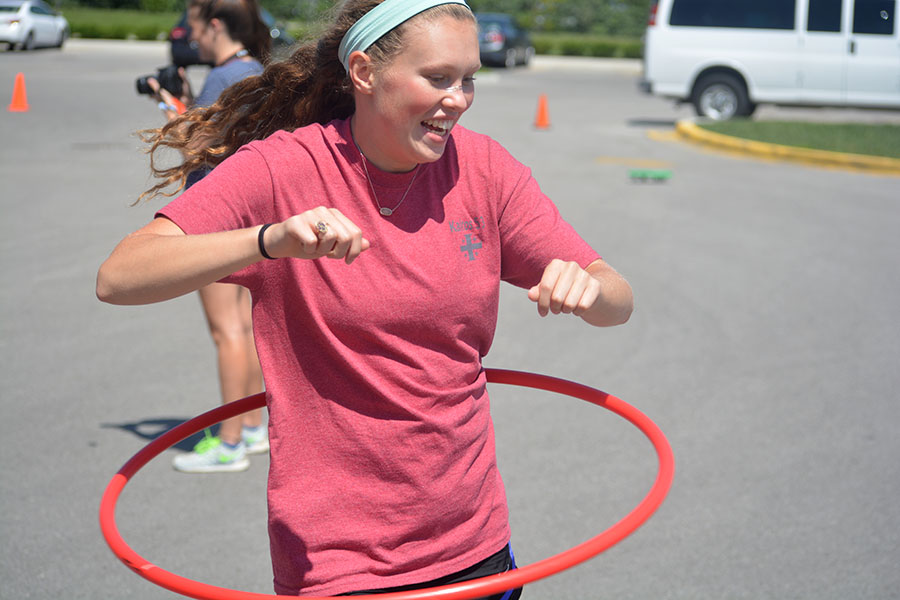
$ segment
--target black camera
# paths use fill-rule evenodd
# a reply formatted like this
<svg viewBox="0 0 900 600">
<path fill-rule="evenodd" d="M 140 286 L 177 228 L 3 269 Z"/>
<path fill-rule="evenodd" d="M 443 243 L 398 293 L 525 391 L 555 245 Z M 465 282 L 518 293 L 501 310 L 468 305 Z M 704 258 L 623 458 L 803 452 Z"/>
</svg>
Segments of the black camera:
<svg viewBox="0 0 900 600">
<path fill-rule="evenodd" d="M 160 86 L 168 91 L 177 98 L 182 97 L 183 87 L 183 81 L 178 71 L 178 67 L 174 65 L 171 65 L 159 68 L 157 74 L 140 77 L 136 80 L 136 87 L 139 94 L 153 95 L 153 91 L 149 86 L 147 81 L 149 77 L 153 77 L 159 82 Z"/>
</svg>

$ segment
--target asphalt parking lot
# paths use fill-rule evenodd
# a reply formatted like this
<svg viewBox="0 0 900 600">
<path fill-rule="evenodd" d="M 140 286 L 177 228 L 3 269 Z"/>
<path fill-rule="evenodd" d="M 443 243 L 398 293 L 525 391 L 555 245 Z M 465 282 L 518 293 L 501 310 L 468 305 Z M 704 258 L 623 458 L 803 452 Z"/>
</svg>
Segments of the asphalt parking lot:
<svg viewBox="0 0 900 600">
<path fill-rule="evenodd" d="M 900 438 L 897 434 L 900 345 L 900 179 L 724 155 L 647 134 L 670 129 L 691 110 L 639 94 L 635 61 L 540 60 L 531 68 L 480 76 L 476 103 L 461 123 L 496 138 L 529 167 L 565 216 L 634 286 L 637 310 L 628 325 L 608 330 L 590 329 L 573 318 L 539 318 L 521 289 L 503 287 L 499 326 L 486 366 L 546 373 L 605 390 L 638 407 L 659 425 L 674 448 L 675 483 L 663 507 L 635 534 L 590 562 L 528 587 L 523 598 L 712 599 L 806 598 L 828 600 L 896 598 L 900 587 Z M 167 63 L 164 44 L 72 41 L 64 49 L 0 55 L 0 224 L 2 391 L 0 506 L 0 598 L 175 598 L 140 578 L 116 560 L 99 534 L 97 512 L 102 491 L 119 466 L 159 433 L 217 404 L 214 355 L 197 298 L 191 296 L 155 306 L 126 308 L 103 305 L 94 298 L 95 271 L 119 239 L 151 218 L 162 202 L 129 206 L 151 182 L 136 130 L 163 123 L 154 105 L 134 92 L 134 79 Z M 648 441 L 623 420 L 580 401 L 498 385 L 491 388 L 500 462 L 510 499 L 517 560 L 526 565 L 566 549 L 609 527 L 637 503 L 653 482 L 656 461 Z M 117 516 L 123 538 L 148 560 L 188 578 L 242 590 L 271 594 L 265 509 L 266 457 L 254 457 L 250 471 L 234 475 L 188 476 L 171 470 L 172 449 L 143 469 L 122 494 Z M 760 108 L 759 116 L 900 123 L 900 112 Z M 26 74 L 29 112 L 5 112 L 16 72 Z M 630 168 L 669 168 L 673 177 L 664 183 L 635 183 Z M 551 127 L 540 131 L 533 127 L 539 94 L 547 94 Z"/>
</svg>

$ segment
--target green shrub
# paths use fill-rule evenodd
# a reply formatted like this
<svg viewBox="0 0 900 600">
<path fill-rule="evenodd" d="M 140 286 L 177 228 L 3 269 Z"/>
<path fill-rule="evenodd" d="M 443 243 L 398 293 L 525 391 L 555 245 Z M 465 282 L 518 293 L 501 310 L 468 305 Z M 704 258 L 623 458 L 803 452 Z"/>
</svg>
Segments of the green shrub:
<svg viewBox="0 0 900 600">
<path fill-rule="evenodd" d="M 293 20 L 287 22 L 287 32 L 299 42 L 303 42 L 316 39 L 322 34 L 327 26 L 322 21 L 314 21 L 308 22 Z"/>
<path fill-rule="evenodd" d="M 87 38 L 130 39 L 152 40 L 165 39 L 170 29 L 178 19 L 184 0 L 138 0 L 143 10 L 93 8 L 72 6 L 69 2 L 74 0 L 63 0 L 63 14 L 69 21 L 73 36 Z M 537 54 L 597 57 L 638 58 L 642 57 L 642 45 L 640 39 L 590 34 L 536 32 L 532 34 L 533 43 Z M 293 20 L 288 24 L 288 30 L 296 38 L 301 40 L 317 34 L 322 26 L 321 22 Z"/>
<path fill-rule="evenodd" d="M 641 58 L 643 50 L 641 40 L 630 38 L 619 38 L 599 35 L 581 34 L 536 33 L 531 36 L 537 54 L 573 56 L 629 58 Z"/>
<path fill-rule="evenodd" d="M 71 33 L 74 37 L 89 38 L 104 38 L 103 29 L 98 23 L 72 23 L 70 20 Z"/>
<path fill-rule="evenodd" d="M 111 9 L 100 9 L 80 7 L 63 9 L 63 14 L 69 22 L 73 37 L 113 39 L 137 39 L 146 40 L 165 39 L 169 31 L 178 19 L 180 12 L 152 12 L 133 10 Z"/>
<path fill-rule="evenodd" d="M 560 54 L 568 56 L 587 56 L 589 51 L 589 45 L 581 40 L 569 38 L 566 38 L 561 40 L 559 44 Z"/>
<path fill-rule="evenodd" d="M 611 40 L 595 40 L 585 42 L 585 55 L 596 57 L 611 57 L 616 56 L 619 52 L 619 44 Z"/>
<path fill-rule="evenodd" d="M 176 12 L 183 9 L 186 4 L 183 0 L 140 0 L 140 8 L 144 11 L 159 13 L 160 12 Z"/>
<path fill-rule="evenodd" d="M 544 55 L 554 54 L 554 42 L 546 36 L 539 36 L 535 35 L 532 39 L 536 54 L 546 54 Z"/>
<path fill-rule="evenodd" d="M 620 44 L 619 48 L 622 58 L 631 58 L 638 59 L 643 57 L 644 48 L 643 47 L 643 43 L 639 40 L 627 40 L 629 41 L 624 41 Z"/>
</svg>

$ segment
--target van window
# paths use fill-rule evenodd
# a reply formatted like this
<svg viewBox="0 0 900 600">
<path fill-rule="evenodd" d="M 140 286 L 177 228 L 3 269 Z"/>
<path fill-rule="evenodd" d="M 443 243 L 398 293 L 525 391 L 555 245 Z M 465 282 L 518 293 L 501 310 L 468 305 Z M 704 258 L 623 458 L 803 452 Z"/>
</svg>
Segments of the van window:
<svg viewBox="0 0 900 600">
<path fill-rule="evenodd" d="M 893 35 L 894 30 L 895 0 L 856 0 L 853 17 L 853 33 L 862 34 L 870 34 Z"/>
<path fill-rule="evenodd" d="M 808 31 L 829 32 L 841 32 L 842 5 L 842 0 L 809 0 L 807 29 Z"/>
<path fill-rule="evenodd" d="M 794 24 L 796 0 L 674 0 L 670 18 L 670 25 L 677 26 L 754 28 L 771 29 L 794 29 Z"/>
</svg>

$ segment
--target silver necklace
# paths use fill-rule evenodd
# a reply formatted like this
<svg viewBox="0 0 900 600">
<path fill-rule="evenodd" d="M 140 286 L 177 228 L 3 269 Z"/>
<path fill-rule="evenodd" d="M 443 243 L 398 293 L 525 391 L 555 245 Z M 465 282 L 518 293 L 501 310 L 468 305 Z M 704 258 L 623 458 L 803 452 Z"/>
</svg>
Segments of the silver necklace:
<svg viewBox="0 0 900 600">
<path fill-rule="evenodd" d="M 386 217 L 390 217 L 397 208 L 402 204 L 411 188 L 417 176 L 421 164 L 417 164 L 414 175 L 407 188 L 397 205 L 394 208 L 382 207 L 378 200 L 373 183 L 369 175 L 366 164 L 366 159 L 358 145 L 356 145 L 361 157 L 365 174 L 380 214 Z"/>
</svg>

